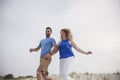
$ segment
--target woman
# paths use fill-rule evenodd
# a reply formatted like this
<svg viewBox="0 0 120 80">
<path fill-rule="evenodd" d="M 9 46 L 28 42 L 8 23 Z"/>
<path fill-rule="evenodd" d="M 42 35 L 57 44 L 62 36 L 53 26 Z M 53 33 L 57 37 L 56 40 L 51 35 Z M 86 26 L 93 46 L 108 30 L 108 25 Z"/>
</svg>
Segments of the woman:
<svg viewBox="0 0 120 80">
<path fill-rule="evenodd" d="M 72 47 L 79 52 L 87 55 L 90 54 L 91 54 L 93 53 L 89 51 L 87 52 L 81 49 L 74 43 L 72 35 L 70 30 L 66 28 L 65 29 L 61 29 L 60 33 L 61 37 L 61 41 L 59 41 L 58 46 L 58 48 L 60 56 L 60 71 L 62 78 L 62 80 L 74 80 L 72 78 L 68 76 L 68 71 L 70 66 L 70 62 L 71 64 L 74 56 L 74 54 L 71 48 Z M 46 58 L 47 59 L 48 59 L 55 53 L 49 52 L 50 53 L 45 56 Z"/>
<path fill-rule="evenodd" d="M 68 76 L 68 70 L 70 66 L 71 61 L 72 62 L 74 55 L 74 54 L 71 48 L 72 47 L 79 52 L 87 55 L 90 54 L 91 54 L 93 53 L 89 51 L 87 52 L 81 49 L 74 43 L 72 35 L 70 30 L 66 28 L 65 29 L 61 29 L 60 33 L 61 35 L 61 41 L 59 41 L 58 46 L 58 48 L 60 56 L 60 71 L 62 78 L 62 80 L 74 80 L 72 78 Z"/>
</svg>

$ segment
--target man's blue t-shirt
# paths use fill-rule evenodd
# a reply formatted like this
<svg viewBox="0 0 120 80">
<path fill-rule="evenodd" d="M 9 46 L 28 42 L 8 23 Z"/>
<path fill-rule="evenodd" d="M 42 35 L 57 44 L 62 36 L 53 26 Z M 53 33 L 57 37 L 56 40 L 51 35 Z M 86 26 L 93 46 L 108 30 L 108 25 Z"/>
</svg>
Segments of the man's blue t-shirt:
<svg viewBox="0 0 120 80">
<path fill-rule="evenodd" d="M 56 42 L 53 38 L 44 38 L 46 39 L 42 39 L 40 42 L 39 46 L 41 49 L 41 55 L 39 56 L 43 57 L 48 53 L 50 52 L 52 47 L 54 46 L 52 45 L 56 44 Z"/>
</svg>

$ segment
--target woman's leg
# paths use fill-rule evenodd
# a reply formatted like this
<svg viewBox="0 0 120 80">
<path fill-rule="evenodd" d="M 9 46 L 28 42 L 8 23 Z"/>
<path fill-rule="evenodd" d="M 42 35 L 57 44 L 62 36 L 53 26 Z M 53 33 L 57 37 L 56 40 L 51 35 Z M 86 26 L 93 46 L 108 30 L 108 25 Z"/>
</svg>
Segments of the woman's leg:
<svg viewBox="0 0 120 80">
<path fill-rule="evenodd" d="M 60 59 L 60 71 L 62 78 L 62 80 L 74 80 L 72 78 L 68 76 L 68 71 L 70 67 L 71 62 L 72 64 L 73 57 L 68 57 L 70 58 Z"/>
<path fill-rule="evenodd" d="M 68 67 L 66 63 L 66 59 L 60 59 L 60 75 L 61 73 L 62 80 L 67 80 L 67 76 L 68 72 L 67 74 L 68 70 Z"/>
</svg>

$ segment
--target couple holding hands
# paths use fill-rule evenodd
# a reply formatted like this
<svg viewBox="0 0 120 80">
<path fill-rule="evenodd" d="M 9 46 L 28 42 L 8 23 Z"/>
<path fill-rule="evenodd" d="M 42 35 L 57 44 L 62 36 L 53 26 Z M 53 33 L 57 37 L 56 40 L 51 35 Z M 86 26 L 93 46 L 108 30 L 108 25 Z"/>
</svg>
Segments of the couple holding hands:
<svg viewBox="0 0 120 80">
<path fill-rule="evenodd" d="M 69 75 L 68 77 L 68 72 L 70 65 L 71 64 L 74 57 L 74 54 L 71 48 L 73 47 L 76 50 L 81 53 L 88 55 L 88 54 L 92 54 L 92 52 L 91 51 L 87 51 L 87 52 L 81 49 L 77 46 L 73 40 L 73 39 L 70 29 L 64 28 L 65 29 L 61 29 L 60 34 L 61 38 L 59 42 L 58 43 L 57 45 L 55 39 L 50 37 L 50 36 L 52 33 L 52 29 L 50 27 L 46 27 L 45 31 L 46 35 L 46 38 L 41 40 L 39 44 L 36 48 L 30 48 L 30 52 L 37 51 L 40 49 L 41 49 L 40 58 L 40 64 L 37 70 L 36 76 L 37 74 L 37 80 L 54 80 L 50 77 L 48 77 L 48 67 L 51 62 L 52 58 L 52 54 L 53 55 L 59 51 L 59 55 L 60 63 L 59 68 L 60 66 L 60 72 L 62 79 L 63 80 L 73 80 Z"/>
</svg>

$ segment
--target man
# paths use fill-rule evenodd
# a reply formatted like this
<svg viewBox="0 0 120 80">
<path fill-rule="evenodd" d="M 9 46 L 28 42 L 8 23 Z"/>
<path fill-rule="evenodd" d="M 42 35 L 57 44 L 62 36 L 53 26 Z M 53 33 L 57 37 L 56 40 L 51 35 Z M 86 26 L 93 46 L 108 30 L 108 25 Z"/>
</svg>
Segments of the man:
<svg viewBox="0 0 120 80">
<path fill-rule="evenodd" d="M 52 78 L 48 77 L 48 73 L 49 75 L 48 71 L 48 67 L 51 62 L 51 55 L 52 55 L 57 52 L 56 49 L 57 51 L 57 47 L 56 42 L 53 37 L 52 39 L 50 36 L 52 32 L 52 29 L 49 27 L 47 27 L 46 30 L 46 38 L 41 40 L 39 45 L 37 45 L 39 46 L 35 48 L 31 48 L 30 51 L 30 52 L 37 51 L 41 48 L 40 63 L 40 64 L 37 70 L 37 80 L 52 80 Z"/>
</svg>

